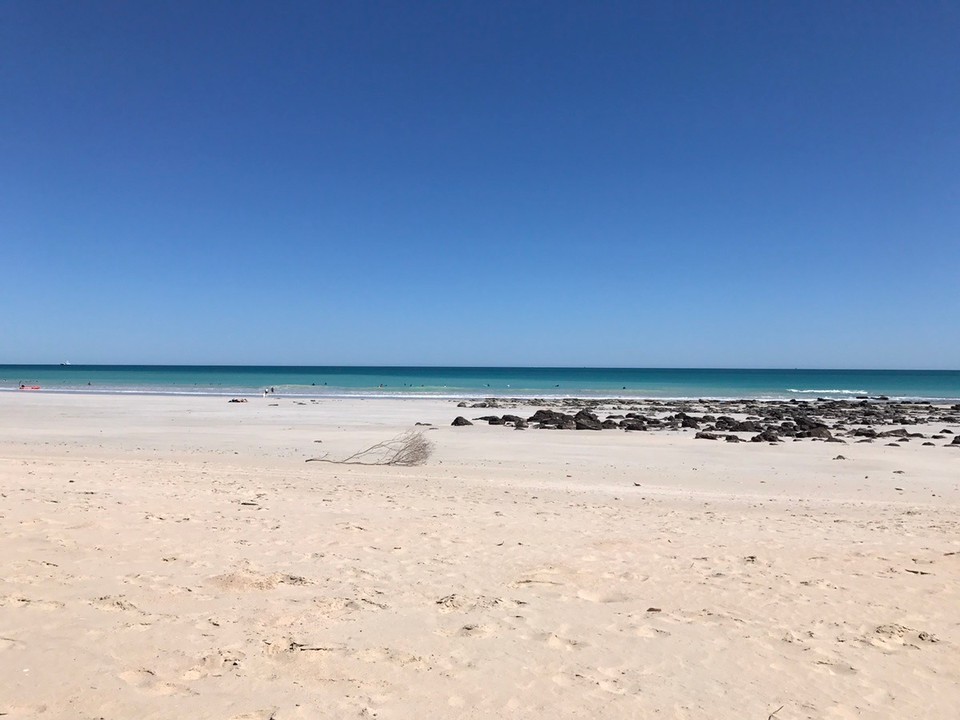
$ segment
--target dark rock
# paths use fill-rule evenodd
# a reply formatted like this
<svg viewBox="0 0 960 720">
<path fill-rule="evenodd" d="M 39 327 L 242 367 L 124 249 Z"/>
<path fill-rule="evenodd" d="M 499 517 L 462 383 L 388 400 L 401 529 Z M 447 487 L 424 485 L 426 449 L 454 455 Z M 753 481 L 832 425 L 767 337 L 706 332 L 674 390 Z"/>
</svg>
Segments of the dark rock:
<svg viewBox="0 0 960 720">
<path fill-rule="evenodd" d="M 568 419 L 572 420 L 571 416 L 552 410 L 539 410 L 526 420 L 529 423 L 537 423 L 553 425 L 559 425 Z"/>
<path fill-rule="evenodd" d="M 462 416 L 458 416 L 453 420 L 452 425 L 455 426 L 470 426 L 474 424 Z"/>
<path fill-rule="evenodd" d="M 695 439 L 716 440 L 719 438 L 715 433 L 700 431 L 695 434 Z"/>
<path fill-rule="evenodd" d="M 831 432 L 825 427 L 822 426 L 800 431 L 801 432 L 796 433 L 796 437 L 801 438 L 811 438 L 829 440 L 833 437 Z"/>
<path fill-rule="evenodd" d="M 751 438 L 750 442 L 770 442 L 772 443 L 781 442 L 781 438 L 772 428 L 768 428 Z"/>
<path fill-rule="evenodd" d="M 799 430 L 804 431 L 810 431 L 822 428 L 827 428 L 826 424 L 816 419 L 804 416 L 794 416 L 794 422 Z M 812 437 L 817 437 L 819 436 L 813 435 Z"/>
</svg>

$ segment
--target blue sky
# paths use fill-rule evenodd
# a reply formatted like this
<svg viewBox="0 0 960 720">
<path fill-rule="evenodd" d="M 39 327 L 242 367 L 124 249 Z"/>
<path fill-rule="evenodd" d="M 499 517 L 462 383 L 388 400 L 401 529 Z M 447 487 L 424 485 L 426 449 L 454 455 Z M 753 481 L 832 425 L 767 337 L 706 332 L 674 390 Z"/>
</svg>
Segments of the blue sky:
<svg viewBox="0 0 960 720">
<path fill-rule="evenodd" d="M 0 5 L 0 252 L 6 264 L 0 285 L 0 362 L 529 365 L 960 368 L 960 5 L 946 2 L 242 2 L 86 3 L 7 0 Z"/>
</svg>

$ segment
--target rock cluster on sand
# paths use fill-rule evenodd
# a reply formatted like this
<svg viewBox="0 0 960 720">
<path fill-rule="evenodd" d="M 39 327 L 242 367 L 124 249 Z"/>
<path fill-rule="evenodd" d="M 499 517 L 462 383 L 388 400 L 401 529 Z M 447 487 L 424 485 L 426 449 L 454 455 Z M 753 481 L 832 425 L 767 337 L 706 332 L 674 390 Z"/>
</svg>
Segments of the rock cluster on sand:
<svg viewBox="0 0 960 720">
<path fill-rule="evenodd" d="M 521 429 L 531 426 L 539 429 L 584 430 L 598 431 L 612 429 L 636 432 L 693 429 L 697 439 L 778 443 L 788 439 L 796 440 L 807 439 L 838 443 L 889 440 L 889 446 L 916 438 L 928 440 L 924 433 L 908 431 L 905 426 L 960 423 L 960 404 L 950 406 L 921 402 L 891 401 L 884 399 L 837 400 L 821 398 L 815 401 L 708 400 L 686 401 L 572 399 L 553 400 L 491 398 L 475 403 L 460 402 L 457 407 L 470 408 L 538 407 L 534 414 L 526 418 L 513 414 L 479 416 L 475 421 Z M 473 425 L 467 418 L 457 416 L 452 425 Z M 942 439 L 953 432 L 945 428 L 930 439 Z M 960 448 L 960 434 L 947 445 Z"/>
</svg>

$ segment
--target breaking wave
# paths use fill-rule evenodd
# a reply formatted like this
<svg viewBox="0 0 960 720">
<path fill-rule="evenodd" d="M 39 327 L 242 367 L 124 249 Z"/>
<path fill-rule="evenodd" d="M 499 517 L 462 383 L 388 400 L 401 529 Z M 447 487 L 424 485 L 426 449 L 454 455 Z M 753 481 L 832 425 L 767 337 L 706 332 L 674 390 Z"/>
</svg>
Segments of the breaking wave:
<svg viewBox="0 0 960 720">
<path fill-rule="evenodd" d="M 839 394 L 862 395 L 868 394 L 868 390 L 840 389 L 791 389 L 787 389 L 787 392 L 794 393 L 804 393 Z"/>
</svg>

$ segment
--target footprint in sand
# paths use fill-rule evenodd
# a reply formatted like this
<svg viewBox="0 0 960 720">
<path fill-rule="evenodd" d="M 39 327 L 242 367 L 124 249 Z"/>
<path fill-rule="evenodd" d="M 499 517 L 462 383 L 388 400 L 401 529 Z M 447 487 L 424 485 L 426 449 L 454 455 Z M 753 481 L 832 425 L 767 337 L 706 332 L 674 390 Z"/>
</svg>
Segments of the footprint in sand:
<svg viewBox="0 0 960 720">
<path fill-rule="evenodd" d="M 836 675 L 852 675 L 858 673 L 857 669 L 847 663 L 830 661 L 828 660 L 818 660 L 815 664 L 824 668 Z"/>
<path fill-rule="evenodd" d="M 211 676 L 218 676 L 239 668 L 246 655 L 241 650 L 233 649 L 220 649 L 215 653 L 203 656 L 200 661 L 182 675 L 180 680 L 192 681 Z"/>
<path fill-rule="evenodd" d="M 160 680 L 153 671 L 146 669 L 137 669 L 123 672 L 119 674 L 119 678 L 139 690 L 147 694 L 157 696 L 164 696 L 178 694 L 197 694 L 186 688 Z"/>
<path fill-rule="evenodd" d="M 0 598 L 0 607 L 28 608 L 45 611 L 56 611 L 64 608 L 64 603 L 59 601 L 41 600 L 19 596 L 6 596 Z"/>
<path fill-rule="evenodd" d="M 142 616 L 148 615 L 147 613 L 139 609 L 132 603 L 126 600 L 123 595 L 118 596 L 101 596 L 90 601 L 90 604 L 101 609 L 119 612 L 132 612 Z"/>
<path fill-rule="evenodd" d="M 265 574 L 245 569 L 209 578 L 209 582 L 222 590 L 237 591 L 260 591 L 271 590 L 282 584 L 298 586 L 310 584 L 310 581 L 303 577 L 279 573 Z"/>
<path fill-rule="evenodd" d="M 545 643 L 550 648 L 567 651 L 571 651 L 586 645 L 581 641 L 567 638 L 552 632 L 546 632 L 533 635 L 533 638 Z M 564 628 L 559 628 L 560 632 L 564 632 Z"/>
<path fill-rule="evenodd" d="M 0 637 L 0 652 L 7 650 L 22 650 L 27 646 L 22 642 L 13 638 L 5 637 Z"/>
<path fill-rule="evenodd" d="M 612 591 L 588 590 L 580 590 L 576 593 L 578 598 L 587 601 L 601 604 L 625 602 L 635 599 L 630 595 L 622 592 Z"/>
<path fill-rule="evenodd" d="M 446 637 L 479 638 L 483 638 L 488 637 L 496 633 L 497 627 L 488 624 L 468 623 L 452 628 L 446 628 L 435 631 L 437 634 Z"/>
<path fill-rule="evenodd" d="M 265 709 L 244 713 L 240 715 L 231 716 L 228 720 L 270 720 L 276 716 L 279 711 L 279 708 L 275 707 L 273 708 Z"/>
<path fill-rule="evenodd" d="M 495 607 L 499 605 L 503 602 L 500 598 L 494 598 L 481 595 L 473 596 L 465 596 L 456 594 L 452 594 L 443 597 L 437 600 L 436 604 L 441 612 L 447 613 L 452 612 L 465 612 L 477 609 L 485 609 Z"/>
</svg>

